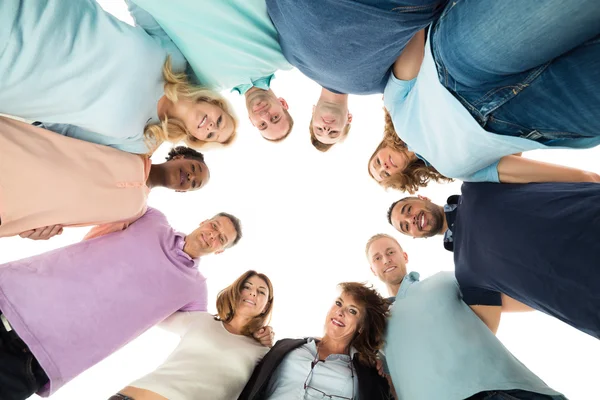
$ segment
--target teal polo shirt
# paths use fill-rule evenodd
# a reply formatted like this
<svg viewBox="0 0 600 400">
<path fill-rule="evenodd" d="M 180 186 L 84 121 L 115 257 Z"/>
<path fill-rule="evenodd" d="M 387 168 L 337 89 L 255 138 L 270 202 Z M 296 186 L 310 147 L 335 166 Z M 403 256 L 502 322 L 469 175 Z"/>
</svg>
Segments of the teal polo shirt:
<svg viewBox="0 0 600 400">
<path fill-rule="evenodd" d="M 550 388 L 506 349 L 490 330 L 462 300 L 462 295 L 452 272 L 440 272 L 420 282 L 418 273 L 411 272 L 403 280 L 391 311 L 386 338 L 385 354 L 387 363 L 399 400 L 462 400 L 483 391 L 518 389 L 548 395 L 560 395 Z"/>
</svg>

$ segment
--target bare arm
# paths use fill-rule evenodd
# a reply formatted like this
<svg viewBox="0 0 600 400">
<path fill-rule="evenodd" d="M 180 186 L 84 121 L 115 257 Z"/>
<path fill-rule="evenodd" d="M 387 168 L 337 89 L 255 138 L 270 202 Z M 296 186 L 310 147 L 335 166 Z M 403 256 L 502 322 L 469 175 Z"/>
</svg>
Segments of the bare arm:
<svg viewBox="0 0 600 400">
<path fill-rule="evenodd" d="M 491 306 L 477 305 L 469 306 L 473 311 L 488 327 L 496 335 L 499 326 L 502 309 L 502 306 Z"/>
<path fill-rule="evenodd" d="M 502 302 L 502 312 L 525 312 L 534 311 L 534 309 L 508 296 L 504 294 L 501 294 Z"/>
<path fill-rule="evenodd" d="M 424 30 L 421 30 L 413 36 L 393 65 L 393 73 L 396 78 L 400 80 L 410 81 L 418 75 L 424 56 L 425 37 Z"/>
<path fill-rule="evenodd" d="M 507 183 L 555 182 L 600 182 L 600 175 L 591 172 L 529 159 L 513 155 L 502 157 L 498 165 L 498 173 L 500 182 Z"/>
</svg>

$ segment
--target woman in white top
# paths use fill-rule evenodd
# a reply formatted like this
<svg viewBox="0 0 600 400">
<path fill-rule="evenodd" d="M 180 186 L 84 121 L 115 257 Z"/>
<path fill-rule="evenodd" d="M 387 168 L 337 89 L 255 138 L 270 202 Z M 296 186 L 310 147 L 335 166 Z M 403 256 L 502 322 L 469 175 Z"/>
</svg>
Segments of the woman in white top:
<svg viewBox="0 0 600 400">
<path fill-rule="evenodd" d="M 137 26 L 132 26 L 115 18 L 93 0 L 2 0 L 0 6 L 0 113 L 44 123 L 44 127 L 61 134 L 139 154 L 149 153 L 163 141 L 179 142 L 184 141 L 191 147 L 199 148 L 205 142 L 229 143 L 235 138 L 236 122 L 226 101 L 216 93 L 190 83 L 186 74 L 187 62 L 176 46 L 150 15 L 130 1 L 125 0 Z"/>
<path fill-rule="evenodd" d="M 270 318 L 273 304 L 273 295 L 272 284 L 266 275 L 249 270 L 220 292 L 217 297 L 217 314 L 213 315 L 206 312 L 177 312 L 164 321 L 161 326 L 181 336 L 181 342 L 167 360 L 153 372 L 132 383 L 109 400 L 229 400 L 237 398 L 258 363 L 269 349 L 258 341 L 260 336 L 262 343 L 271 345 L 273 334 L 270 329 L 263 329 Z M 267 332 L 260 335 L 261 330 Z"/>
</svg>

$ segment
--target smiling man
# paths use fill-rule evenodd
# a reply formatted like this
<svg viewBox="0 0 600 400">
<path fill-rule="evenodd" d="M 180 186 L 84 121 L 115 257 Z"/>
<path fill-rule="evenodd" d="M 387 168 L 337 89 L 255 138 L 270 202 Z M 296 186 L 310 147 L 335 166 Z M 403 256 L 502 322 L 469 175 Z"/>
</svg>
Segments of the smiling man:
<svg viewBox="0 0 600 400">
<path fill-rule="evenodd" d="M 288 105 L 284 99 L 276 96 L 270 88 L 274 73 L 279 70 L 288 70 L 292 68 L 283 55 L 278 40 L 277 31 L 268 15 L 265 1 L 232 0 L 211 2 L 209 8 L 205 2 L 190 0 L 131 0 L 152 15 L 185 56 L 193 73 L 202 85 L 218 91 L 229 90 L 245 96 L 248 115 L 253 126 L 257 128 L 265 139 L 272 141 L 280 141 L 287 137 L 293 126 L 293 120 L 288 111 Z"/>
<path fill-rule="evenodd" d="M 499 323 L 502 306 L 468 306 L 461 300 L 462 295 L 451 272 L 442 272 L 420 281 L 418 272 L 407 273 L 408 256 L 394 238 L 385 234 L 376 234 L 368 240 L 365 251 L 371 270 L 387 287 L 389 295 L 394 296 L 386 333 L 385 358 L 398 399 L 423 400 L 439 399 L 454 400 L 566 400 L 563 396 L 549 387 L 510 353 L 494 335 Z M 513 299 L 503 296 L 503 301 L 509 305 Z"/>
<path fill-rule="evenodd" d="M 162 213 L 150 208 L 142 217 L 125 230 L 17 261 L 0 265 L 0 360 L 0 393 L 3 399 L 26 399 L 34 393 L 48 396 L 79 374 L 97 363 L 176 311 L 207 311 L 207 281 L 197 268 L 198 258 L 211 254 L 218 254 L 235 245 L 242 237 L 240 221 L 230 214 L 220 213 L 201 223 L 199 227 L 187 236 L 173 230 Z"/>
<path fill-rule="evenodd" d="M 590 335 L 600 339 L 600 271 L 597 267 L 600 256 L 600 185 L 593 183 L 542 183 L 520 184 L 464 183 L 461 196 L 451 196 L 444 208 L 423 197 L 408 197 L 393 203 L 388 212 L 388 220 L 399 232 L 416 238 L 444 235 L 444 248 L 454 252 L 455 272 L 466 302 L 470 305 L 497 306 L 502 304 L 501 295 L 505 294 L 532 308 L 553 316 Z"/>
</svg>

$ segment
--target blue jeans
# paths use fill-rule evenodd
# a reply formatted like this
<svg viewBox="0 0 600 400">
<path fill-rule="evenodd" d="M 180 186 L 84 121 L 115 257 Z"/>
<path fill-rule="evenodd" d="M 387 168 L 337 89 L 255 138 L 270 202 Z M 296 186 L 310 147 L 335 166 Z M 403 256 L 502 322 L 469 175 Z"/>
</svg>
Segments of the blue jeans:
<svg viewBox="0 0 600 400">
<path fill-rule="evenodd" d="M 48 382 L 48 378 L 33 355 L 29 350 L 26 344 L 18 337 L 14 331 L 7 332 L 0 321 L 0 399 L 5 400 L 23 400 L 28 398 L 35 393 Z"/>
<path fill-rule="evenodd" d="M 551 396 L 553 395 L 546 395 L 520 390 L 510 390 L 506 391 L 488 391 L 479 393 L 465 400 L 567 400 L 567 398 L 561 395 Z"/>
<path fill-rule="evenodd" d="M 529 138 L 550 145 L 589 147 L 600 144 L 600 22 L 600 8 L 596 0 L 457 0 L 450 2 L 433 28 L 431 43 L 441 82 L 469 111 L 486 130 L 500 134 Z"/>
</svg>

